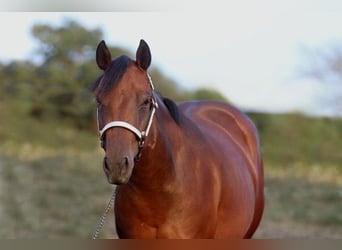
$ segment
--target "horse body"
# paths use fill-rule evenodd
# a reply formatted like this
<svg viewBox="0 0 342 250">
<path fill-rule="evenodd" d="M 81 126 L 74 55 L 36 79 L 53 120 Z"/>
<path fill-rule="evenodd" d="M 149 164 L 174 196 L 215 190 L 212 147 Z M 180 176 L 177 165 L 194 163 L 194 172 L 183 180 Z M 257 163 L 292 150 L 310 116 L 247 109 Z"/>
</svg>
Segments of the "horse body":
<svg viewBox="0 0 342 250">
<path fill-rule="evenodd" d="M 133 162 L 133 155 L 138 154 L 134 135 L 126 128 L 114 128 L 100 133 L 105 135 L 104 148 L 106 152 L 104 167 L 109 182 L 118 184 L 115 202 L 115 214 L 117 234 L 121 238 L 250 238 L 259 224 L 263 210 L 263 168 L 257 132 L 252 122 L 242 113 L 235 108 L 225 103 L 211 101 L 174 103 L 159 96 L 152 96 L 158 107 L 149 132 L 141 152 L 141 160 Z M 136 87 L 135 83 L 147 79 L 146 72 L 150 62 L 149 50 L 138 48 L 136 64 L 130 63 L 122 77 L 109 94 L 97 94 L 97 98 L 104 104 L 99 115 L 99 129 L 118 116 L 122 120 L 128 121 L 139 128 L 148 123 L 148 116 L 145 111 L 129 115 L 129 110 L 133 110 L 134 102 L 141 103 L 140 99 L 125 98 L 124 86 L 138 96 L 148 92 L 148 85 L 144 84 Z M 97 51 L 99 67 L 105 70 L 105 77 L 111 61 L 109 52 L 103 46 Z M 100 80 L 98 88 L 105 84 Z"/>
<path fill-rule="evenodd" d="M 137 163 L 129 183 L 118 187 L 117 191 L 115 211 L 118 235 L 122 238 L 205 238 L 244 237 L 249 237 L 249 230 L 253 226 L 258 197 L 262 189 L 259 169 L 255 169 L 259 160 L 259 152 L 250 152 L 249 144 L 252 139 L 255 144 L 258 138 L 254 137 L 254 128 L 248 119 L 231 107 L 223 103 L 207 102 L 192 102 L 180 104 L 179 108 L 183 115 L 181 123 L 177 124 L 159 98 L 160 107 L 156 117 L 159 123 L 152 128 L 152 133 L 156 135 L 156 146 L 144 148 L 142 160 Z M 174 131 L 166 137 L 159 130 L 164 131 Z M 241 157 L 230 157 L 229 155 L 237 155 Z M 166 157 L 160 162 L 160 156 Z M 156 148 L 163 149 L 158 151 L 153 150 Z M 255 220 L 260 221 L 260 217 Z"/>
</svg>

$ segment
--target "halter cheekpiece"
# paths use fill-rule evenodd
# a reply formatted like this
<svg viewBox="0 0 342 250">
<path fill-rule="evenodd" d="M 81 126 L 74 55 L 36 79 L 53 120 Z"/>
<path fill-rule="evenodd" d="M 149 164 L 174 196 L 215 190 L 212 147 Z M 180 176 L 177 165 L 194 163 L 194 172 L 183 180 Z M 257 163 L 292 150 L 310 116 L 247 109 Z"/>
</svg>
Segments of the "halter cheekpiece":
<svg viewBox="0 0 342 250">
<path fill-rule="evenodd" d="M 158 107 L 158 104 L 156 99 L 155 96 L 154 88 L 151 77 L 147 74 L 148 78 L 148 82 L 151 88 L 152 92 L 152 106 L 148 122 L 144 130 L 141 131 L 133 125 L 124 121 L 114 121 L 110 122 L 107 124 L 100 130 L 99 126 L 98 115 L 98 109 L 97 112 L 97 117 L 98 127 L 101 145 L 103 147 L 105 132 L 110 129 L 115 127 L 119 127 L 124 128 L 132 132 L 137 137 L 138 141 L 138 153 L 136 157 L 135 156 L 135 161 L 138 161 L 141 157 L 142 150 L 144 146 L 145 140 L 149 133 L 152 123 L 155 112 Z"/>
</svg>

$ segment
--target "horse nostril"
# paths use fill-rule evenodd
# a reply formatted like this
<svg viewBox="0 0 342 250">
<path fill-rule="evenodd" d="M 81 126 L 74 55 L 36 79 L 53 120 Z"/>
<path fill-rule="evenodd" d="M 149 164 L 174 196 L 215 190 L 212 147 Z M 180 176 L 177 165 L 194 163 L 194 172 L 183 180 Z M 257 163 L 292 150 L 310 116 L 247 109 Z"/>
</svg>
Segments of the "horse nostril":
<svg viewBox="0 0 342 250">
<path fill-rule="evenodd" d="M 130 163 L 129 159 L 128 157 L 124 157 L 121 161 L 120 160 L 116 166 L 123 168 L 122 167 L 126 168 L 129 167 Z M 106 157 L 104 157 L 103 163 L 103 167 L 105 171 L 109 172 L 110 170 L 110 168 L 108 162 L 108 158 Z"/>
<path fill-rule="evenodd" d="M 128 157 L 124 157 L 124 164 L 127 168 L 129 165 L 129 161 Z"/>
</svg>

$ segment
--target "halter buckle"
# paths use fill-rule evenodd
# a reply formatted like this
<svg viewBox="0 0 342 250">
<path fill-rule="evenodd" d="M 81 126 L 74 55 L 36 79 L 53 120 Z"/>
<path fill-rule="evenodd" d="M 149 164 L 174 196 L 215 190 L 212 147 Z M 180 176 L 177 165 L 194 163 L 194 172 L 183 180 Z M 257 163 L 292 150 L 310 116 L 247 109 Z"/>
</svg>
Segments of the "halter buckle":
<svg viewBox="0 0 342 250">
<path fill-rule="evenodd" d="M 145 131 L 142 131 L 140 141 L 139 139 L 138 146 L 138 152 L 135 158 L 134 157 L 135 162 L 139 161 L 141 157 L 142 153 L 142 151 L 144 147 L 146 136 L 146 135 Z"/>
</svg>

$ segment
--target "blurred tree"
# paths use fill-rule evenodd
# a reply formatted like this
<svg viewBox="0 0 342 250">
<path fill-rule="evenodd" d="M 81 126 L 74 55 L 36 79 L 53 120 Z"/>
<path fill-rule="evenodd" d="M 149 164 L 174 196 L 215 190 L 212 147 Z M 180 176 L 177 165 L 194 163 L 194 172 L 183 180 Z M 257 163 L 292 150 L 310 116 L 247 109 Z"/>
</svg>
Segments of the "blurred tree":
<svg viewBox="0 0 342 250">
<path fill-rule="evenodd" d="M 32 84 L 32 80 L 34 77 L 34 72 L 36 67 L 33 63 L 29 62 L 12 62 L 6 65 L 0 65 L 0 77 L 1 81 L 0 88 L 0 100 L 16 99 L 16 100 L 20 99 L 22 102 L 26 102 L 32 99 L 33 93 Z"/>
<path fill-rule="evenodd" d="M 41 62 L 36 69 L 37 78 L 34 82 L 34 88 L 36 92 L 35 101 L 33 105 L 31 114 L 38 118 L 45 115 L 52 116 L 69 120 L 75 125 L 80 128 L 88 127 L 94 119 L 94 106 L 92 100 L 91 86 L 96 79 L 100 72 L 95 63 L 95 50 L 98 43 L 103 37 L 103 33 L 99 28 L 93 29 L 88 29 L 73 20 L 65 20 L 64 24 L 59 27 L 53 27 L 49 25 L 41 24 L 35 25 L 32 29 L 32 34 L 38 43 L 36 53 Z M 120 48 L 112 47 L 110 49 L 114 57 L 128 52 Z"/>
<path fill-rule="evenodd" d="M 331 90 L 328 96 L 325 101 L 329 105 L 335 106 L 335 111 L 338 115 L 342 115 L 342 47 L 341 43 L 337 44 L 333 44 L 324 48 L 320 49 L 304 49 L 304 54 L 306 58 L 306 62 L 302 68 L 300 74 L 305 77 L 312 77 L 325 84 L 328 84 Z"/>
<path fill-rule="evenodd" d="M 38 42 L 38 48 L 36 52 L 41 56 L 44 64 L 52 64 L 61 68 L 62 69 L 71 64 L 77 65 L 93 59 L 94 53 L 94 48 L 103 36 L 102 32 L 99 28 L 93 29 L 86 29 L 74 20 L 66 19 L 61 27 L 53 27 L 49 25 L 41 24 L 35 25 L 32 29 L 32 34 Z"/>
<path fill-rule="evenodd" d="M 224 96 L 219 92 L 213 89 L 209 88 L 200 88 L 196 90 L 191 94 L 192 99 L 201 100 L 214 100 L 228 102 L 227 98 Z"/>
<path fill-rule="evenodd" d="M 58 27 L 54 27 L 44 24 L 38 24 L 32 27 L 32 35 L 37 41 L 36 55 L 40 58 L 41 63 L 35 70 L 36 79 L 34 81 L 35 96 L 31 114 L 37 117 L 42 117 L 43 115 L 54 116 L 60 118 L 70 118 L 72 121 L 77 122 L 77 126 L 83 127 L 85 121 L 92 117 L 91 100 L 89 87 L 94 80 L 98 72 L 93 62 L 95 47 L 103 35 L 101 29 L 86 29 L 76 22 L 71 20 L 66 20 L 62 26 Z"/>
<path fill-rule="evenodd" d="M 174 100 L 179 101 L 183 99 L 183 96 L 184 90 L 181 89 L 175 81 L 163 74 L 158 68 L 154 67 L 149 72 L 150 74 L 156 89 L 160 94 L 164 96 Z"/>
<path fill-rule="evenodd" d="M 33 26 L 31 31 L 34 38 L 37 42 L 37 47 L 34 52 L 36 63 L 28 61 L 15 61 L 6 65 L 0 64 L 0 75 L 1 79 L 0 90 L 0 101 L 4 98 L 13 103 L 14 113 L 20 112 L 29 114 L 33 118 L 43 120 L 50 119 L 58 119 L 59 122 L 66 121 L 79 128 L 92 128 L 96 122 L 94 116 L 95 112 L 91 87 L 96 79 L 101 73 L 95 62 L 95 50 L 99 41 L 103 39 L 103 33 L 100 28 L 89 29 L 72 20 L 67 19 L 61 26 L 52 26 L 48 24 L 37 24 Z M 152 67 L 150 73 L 157 90 L 163 95 L 177 101 L 191 99 L 209 99 L 226 100 L 223 96 L 213 90 L 203 89 L 193 92 L 186 92 L 172 79 L 161 72 L 157 67 Z M 135 57 L 130 52 L 118 47 L 109 47 L 113 58 L 123 54 Z"/>
</svg>

